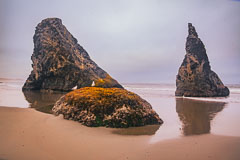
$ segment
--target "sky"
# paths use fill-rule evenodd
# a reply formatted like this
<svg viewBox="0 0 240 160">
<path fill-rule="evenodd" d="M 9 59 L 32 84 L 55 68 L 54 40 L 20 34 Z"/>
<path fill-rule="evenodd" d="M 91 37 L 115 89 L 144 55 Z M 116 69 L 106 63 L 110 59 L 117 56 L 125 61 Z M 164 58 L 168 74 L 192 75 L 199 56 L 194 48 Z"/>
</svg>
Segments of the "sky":
<svg viewBox="0 0 240 160">
<path fill-rule="evenodd" d="M 0 78 L 17 78 L 26 79 L 32 70 L 31 65 L 31 56 L 33 52 L 33 37 L 35 28 L 43 19 L 51 17 L 57 17 L 61 19 L 63 23 L 73 36 L 78 39 L 79 44 L 86 50 L 94 61 L 114 78 L 122 83 L 175 83 L 176 76 L 185 54 L 185 46 L 187 34 L 187 25 L 190 21 L 195 27 L 199 36 L 205 45 L 212 70 L 216 72 L 224 83 L 229 84 L 240 84 L 240 1 L 236 0 L 170 0 L 123 0 L 119 1 L 109 0 L 44 0 L 39 1 L 29 0 L 0 0 Z"/>
</svg>

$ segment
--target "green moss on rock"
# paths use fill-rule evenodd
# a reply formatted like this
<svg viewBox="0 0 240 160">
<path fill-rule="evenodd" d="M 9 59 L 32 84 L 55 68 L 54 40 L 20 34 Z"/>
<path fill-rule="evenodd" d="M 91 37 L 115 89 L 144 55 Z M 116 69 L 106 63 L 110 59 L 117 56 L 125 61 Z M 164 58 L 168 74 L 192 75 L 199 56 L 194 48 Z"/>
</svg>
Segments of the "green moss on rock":
<svg viewBox="0 0 240 160">
<path fill-rule="evenodd" d="M 150 124 L 162 124 L 163 122 L 152 108 L 150 104 L 139 96 L 135 94 L 124 89 L 116 88 L 109 88 L 89 87 L 85 87 L 68 93 L 57 101 L 53 108 L 53 112 L 57 115 L 59 114 L 63 114 L 64 118 L 73 120 L 78 121 L 84 125 L 89 126 L 104 126 L 118 128 L 122 128 L 138 126 L 142 126 Z"/>
</svg>

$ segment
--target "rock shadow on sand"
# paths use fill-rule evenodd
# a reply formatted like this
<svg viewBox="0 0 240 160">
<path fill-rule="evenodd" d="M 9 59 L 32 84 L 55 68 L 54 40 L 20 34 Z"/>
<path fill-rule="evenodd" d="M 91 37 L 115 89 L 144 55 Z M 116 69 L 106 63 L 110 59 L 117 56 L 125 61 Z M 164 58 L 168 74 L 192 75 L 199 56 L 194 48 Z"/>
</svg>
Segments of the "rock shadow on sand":
<svg viewBox="0 0 240 160">
<path fill-rule="evenodd" d="M 113 129 L 115 130 L 111 132 L 114 134 L 123 135 L 135 136 L 148 135 L 153 135 L 157 132 L 161 125 L 145 125 L 147 126 L 135 127 L 125 128 Z"/>
<path fill-rule="evenodd" d="M 183 98 L 176 98 L 176 111 L 178 114 L 179 118 L 182 123 L 182 134 L 186 136 L 190 135 L 194 135 L 205 134 L 210 133 L 211 129 L 211 122 L 217 114 L 223 110 L 226 104 L 225 102 L 211 102 L 201 101 Z"/>
</svg>

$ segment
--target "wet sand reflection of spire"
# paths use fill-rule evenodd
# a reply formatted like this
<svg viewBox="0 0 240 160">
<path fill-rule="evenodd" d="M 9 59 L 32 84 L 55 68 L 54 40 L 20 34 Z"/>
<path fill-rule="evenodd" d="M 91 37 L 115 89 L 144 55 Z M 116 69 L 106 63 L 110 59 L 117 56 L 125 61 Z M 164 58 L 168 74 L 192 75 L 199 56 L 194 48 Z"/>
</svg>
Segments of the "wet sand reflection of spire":
<svg viewBox="0 0 240 160">
<path fill-rule="evenodd" d="M 211 127 L 211 120 L 215 117 L 217 113 L 222 111 L 226 103 L 222 102 L 212 102 L 200 101 L 188 99 L 180 98 L 176 98 L 176 111 L 182 123 L 182 134 L 187 136 L 188 135 L 194 135 L 201 134 L 210 133 Z"/>
</svg>

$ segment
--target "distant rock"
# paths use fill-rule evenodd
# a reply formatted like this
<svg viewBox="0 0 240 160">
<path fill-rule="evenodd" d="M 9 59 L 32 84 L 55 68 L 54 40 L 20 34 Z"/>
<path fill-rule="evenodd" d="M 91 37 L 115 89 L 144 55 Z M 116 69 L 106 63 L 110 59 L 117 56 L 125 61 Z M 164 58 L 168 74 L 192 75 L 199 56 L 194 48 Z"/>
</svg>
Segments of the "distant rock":
<svg viewBox="0 0 240 160">
<path fill-rule="evenodd" d="M 175 94 L 177 96 L 203 97 L 221 97 L 228 96 L 229 94 L 229 89 L 225 86 L 224 86 L 222 82 L 216 73 L 213 71 L 211 69 L 204 45 L 198 36 L 198 35 L 194 27 L 190 22 L 188 25 L 188 35 L 186 45 L 186 54 L 184 59 L 179 69 L 178 74 L 176 78 L 176 86 L 177 88 Z"/>
<path fill-rule="evenodd" d="M 106 88 L 88 87 L 75 90 L 68 93 L 57 101 L 52 110 L 55 115 L 63 114 L 64 119 L 69 119 L 77 121 L 87 126 L 104 126 L 118 128 L 122 128 L 140 126 L 148 125 L 153 124 L 162 124 L 163 122 L 159 117 L 157 113 L 153 110 L 150 104 L 137 95 L 124 89 L 116 88 Z"/>
<path fill-rule="evenodd" d="M 33 39 L 34 39 L 34 50 L 33 54 L 31 58 L 33 63 L 32 65 L 33 69 L 31 73 L 23 86 L 23 90 L 53 90 L 68 91 L 75 87 L 78 88 L 90 86 L 94 83 L 96 87 L 113 87 L 122 88 L 122 86 L 108 74 L 98 66 L 95 62 L 91 60 L 87 52 L 78 43 L 77 39 L 73 37 L 63 24 L 61 20 L 57 18 L 47 18 L 37 25 Z"/>
</svg>

